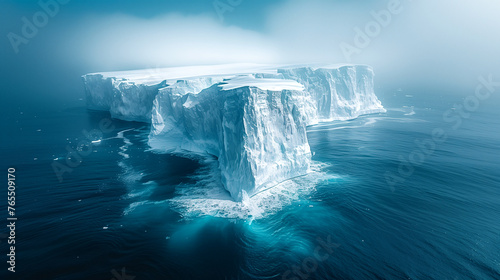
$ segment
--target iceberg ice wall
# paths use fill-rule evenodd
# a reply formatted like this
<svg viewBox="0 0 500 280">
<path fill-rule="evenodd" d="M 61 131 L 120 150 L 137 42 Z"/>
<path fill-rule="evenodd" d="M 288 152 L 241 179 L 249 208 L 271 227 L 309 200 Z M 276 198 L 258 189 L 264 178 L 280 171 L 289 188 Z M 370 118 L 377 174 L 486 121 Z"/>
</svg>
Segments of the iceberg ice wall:
<svg viewBox="0 0 500 280">
<path fill-rule="evenodd" d="M 280 69 L 276 70 L 286 79 L 292 79 L 297 81 L 305 86 L 305 91 L 309 93 L 314 103 L 314 108 L 309 114 L 309 122 L 314 123 L 320 121 L 342 120 L 351 119 L 364 114 L 378 113 L 384 110 L 380 102 L 374 92 L 374 77 L 373 70 L 367 66 L 358 65 L 356 66 L 347 66 L 335 68 L 322 68 L 316 69 L 309 67 Z"/>
<path fill-rule="evenodd" d="M 88 74 L 83 77 L 89 108 L 110 111 L 113 117 L 129 120 L 148 121 L 152 123 L 149 144 L 153 149 L 165 152 L 187 152 L 209 154 L 217 157 L 223 185 L 237 201 L 287 179 L 307 173 L 310 167 L 311 155 L 306 133 L 306 125 L 324 121 L 348 119 L 365 114 L 385 111 L 373 90 L 373 72 L 369 66 L 346 66 L 317 68 L 309 67 L 287 67 L 227 65 L 215 67 L 216 71 L 207 73 L 196 68 L 179 71 L 168 70 L 155 72 L 155 77 L 145 77 L 144 71 Z M 189 76 L 189 72 L 196 72 L 197 76 Z M 187 73 L 182 75 L 174 74 L 183 71 Z"/>
<path fill-rule="evenodd" d="M 153 149 L 176 151 L 185 150 L 202 153 L 208 153 L 218 158 L 223 184 L 235 199 L 241 200 L 246 192 L 249 196 L 259 189 L 272 186 L 285 179 L 304 174 L 308 171 L 311 155 L 306 135 L 305 119 L 293 100 L 295 95 L 303 95 L 301 85 L 293 81 L 282 80 L 277 82 L 287 81 L 282 85 L 276 86 L 275 80 L 250 78 L 236 79 L 237 85 L 232 84 L 232 80 L 216 84 L 198 93 L 188 92 L 183 95 L 179 95 L 181 84 L 191 89 L 193 81 L 183 81 L 161 90 L 155 101 L 152 117 L 152 132 L 150 138 L 150 144 Z M 271 88 L 262 85 L 263 81 L 270 82 Z M 201 84 L 196 79 L 195 84 Z"/>
<path fill-rule="evenodd" d="M 150 85 L 137 83 L 129 80 L 112 77 L 105 78 L 100 74 L 95 75 L 87 75 L 83 76 L 84 85 L 87 98 L 87 106 L 92 109 L 109 111 L 113 117 L 130 121 L 145 121 L 149 122 L 151 114 L 152 104 L 160 88 L 166 86 L 165 81 Z"/>
</svg>

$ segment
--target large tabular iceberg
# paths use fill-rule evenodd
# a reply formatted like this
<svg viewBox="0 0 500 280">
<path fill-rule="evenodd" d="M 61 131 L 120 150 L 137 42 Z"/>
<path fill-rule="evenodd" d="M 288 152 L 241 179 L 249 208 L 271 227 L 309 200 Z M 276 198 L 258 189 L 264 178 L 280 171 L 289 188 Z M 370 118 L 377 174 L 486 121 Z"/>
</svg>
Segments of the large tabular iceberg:
<svg viewBox="0 0 500 280">
<path fill-rule="evenodd" d="M 311 153 L 306 134 L 306 126 L 323 121 L 350 119 L 360 115 L 385 111 L 373 90 L 373 71 L 369 66 L 349 65 L 325 67 L 279 67 L 262 65 L 238 64 L 213 66 L 168 68 L 164 69 L 88 74 L 83 77 L 89 108 L 110 111 L 112 116 L 120 119 L 151 122 L 149 145 L 155 150 L 164 152 L 209 154 L 217 157 L 223 185 L 235 200 L 241 200 L 290 178 L 306 174 L 311 165 Z"/>
</svg>

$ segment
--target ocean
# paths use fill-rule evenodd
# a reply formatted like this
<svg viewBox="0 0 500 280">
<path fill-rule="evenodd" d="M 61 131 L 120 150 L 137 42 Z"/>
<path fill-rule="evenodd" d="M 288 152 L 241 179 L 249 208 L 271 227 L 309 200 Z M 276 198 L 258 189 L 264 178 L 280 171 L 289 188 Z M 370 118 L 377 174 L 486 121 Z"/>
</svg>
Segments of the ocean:
<svg viewBox="0 0 500 280">
<path fill-rule="evenodd" d="M 1 279 L 104 279 L 108 280 L 179 279 L 500 279 L 500 118 L 498 97 L 480 101 L 477 106 L 465 103 L 468 95 L 419 89 L 393 90 L 378 89 L 377 93 L 388 113 L 363 116 L 353 120 L 317 124 L 307 129 L 314 162 L 312 172 L 281 184 L 241 203 L 232 202 L 220 183 L 215 159 L 201 156 L 158 154 L 147 147 L 149 124 L 111 119 L 108 113 L 87 110 L 84 105 L 46 112 L 14 108 L 3 121 L 1 169 L 7 177 L 8 168 L 15 168 L 16 188 L 15 273 L 8 271 L 9 231 L 4 225 L 0 233 L 2 260 Z M 79 141 L 93 141 L 91 150 L 82 150 Z M 7 209 L 7 181 L 0 209 Z M 3 211 L 5 225 L 8 213 Z"/>
</svg>

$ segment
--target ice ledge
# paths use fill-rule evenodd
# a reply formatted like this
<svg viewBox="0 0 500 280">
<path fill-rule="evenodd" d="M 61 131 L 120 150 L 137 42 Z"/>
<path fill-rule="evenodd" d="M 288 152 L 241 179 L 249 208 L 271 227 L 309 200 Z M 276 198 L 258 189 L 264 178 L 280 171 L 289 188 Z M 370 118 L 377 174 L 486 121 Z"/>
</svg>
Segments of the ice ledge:
<svg viewBox="0 0 500 280">
<path fill-rule="evenodd" d="M 223 82 L 220 86 L 223 90 L 230 90 L 238 88 L 247 87 L 255 87 L 264 90 L 274 91 L 291 90 L 301 91 L 304 90 L 304 86 L 301 84 L 293 80 L 281 79 L 271 79 L 267 78 L 265 79 L 261 78 L 257 80 L 254 75 L 245 75 L 236 77 Z"/>
</svg>

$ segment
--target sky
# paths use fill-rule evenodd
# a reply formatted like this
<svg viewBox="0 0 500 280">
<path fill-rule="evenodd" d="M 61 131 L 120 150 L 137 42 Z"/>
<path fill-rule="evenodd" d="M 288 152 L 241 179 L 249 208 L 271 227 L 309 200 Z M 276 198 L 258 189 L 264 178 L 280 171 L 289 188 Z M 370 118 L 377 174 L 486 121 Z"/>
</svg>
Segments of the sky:
<svg viewBox="0 0 500 280">
<path fill-rule="evenodd" d="M 498 0 L 425 1 L 409 0 L 376 0 L 352 1 L 341 0 L 199 0 L 185 1 L 153 0 L 140 1 L 122 0 L 118 1 L 76 0 L 7 1 L 0 0 L 0 55 L 1 61 L 0 72 L 3 104 L 43 104 L 44 109 L 75 105 L 84 96 L 80 76 L 90 72 L 123 70 L 172 66 L 244 62 L 267 63 L 356 63 L 372 65 L 377 76 L 376 82 L 394 87 L 448 88 L 452 90 L 473 90 L 479 76 L 492 74 L 500 76 L 500 18 L 498 14 L 500 4 Z"/>
</svg>

